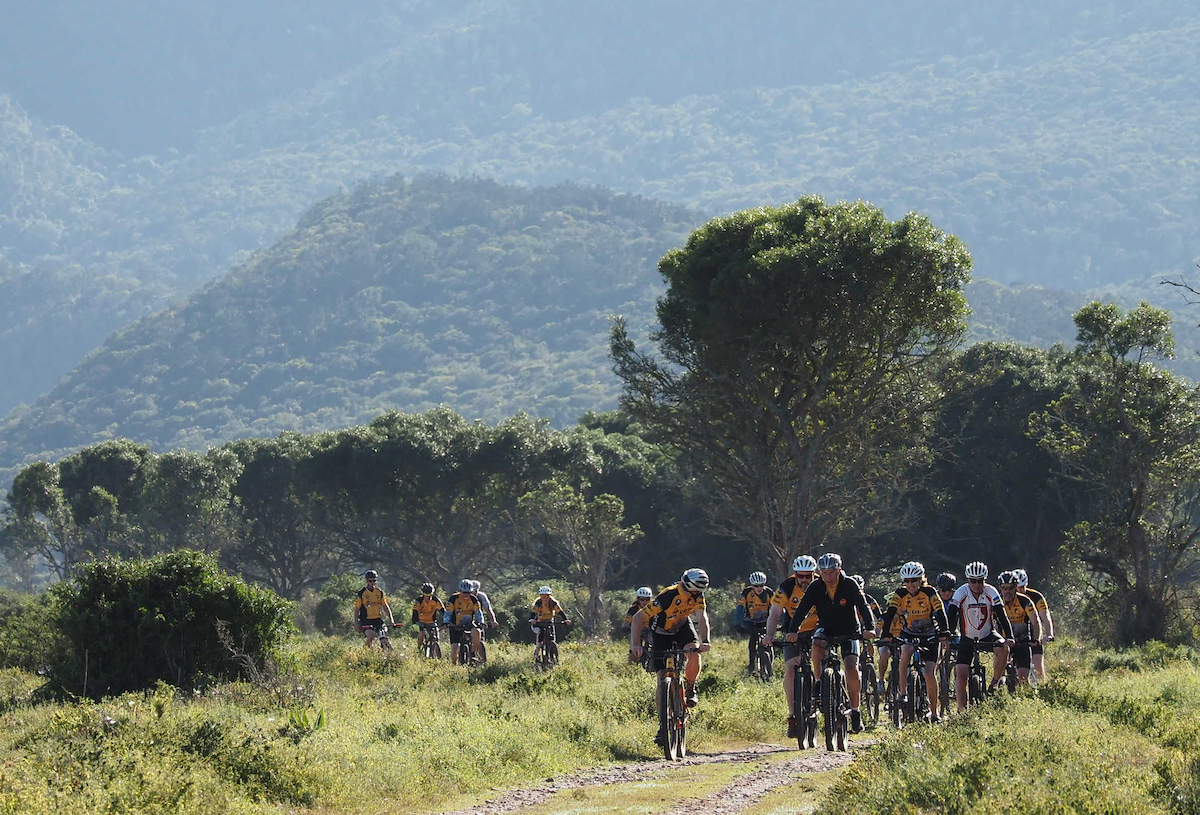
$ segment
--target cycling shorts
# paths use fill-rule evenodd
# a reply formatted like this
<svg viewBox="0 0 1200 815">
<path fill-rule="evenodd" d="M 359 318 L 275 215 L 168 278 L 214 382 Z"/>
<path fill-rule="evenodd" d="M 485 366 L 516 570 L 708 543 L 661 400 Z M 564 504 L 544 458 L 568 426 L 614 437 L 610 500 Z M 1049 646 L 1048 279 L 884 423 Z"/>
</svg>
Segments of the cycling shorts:
<svg viewBox="0 0 1200 815">
<path fill-rule="evenodd" d="M 467 633 L 468 640 L 472 636 L 468 633 L 477 627 L 472 624 L 465 626 L 449 626 L 449 639 L 452 644 L 457 644 L 463 641 L 464 633 Z"/>
<path fill-rule="evenodd" d="M 853 639 L 840 643 L 840 652 L 843 659 L 852 656 L 856 657 L 860 654 L 862 643 L 861 639 Z M 814 641 L 821 639 L 826 632 L 823 628 L 818 628 L 813 633 L 813 637 Z M 842 634 L 833 633 L 829 633 L 828 636 L 842 636 Z"/>
<path fill-rule="evenodd" d="M 690 620 L 675 633 L 664 633 L 654 630 L 651 634 L 651 658 L 648 670 L 656 672 L 664 669 L 665 652 L 671 645 L 676 644 L 680 647 L 685 649 L 690 645 L 697 642 L 697 633 L 693 622 Z"/>
<path fill-rule="evenodd" d="M 1012 658 L 1015 666 L 1020 669 L 1030 670 L 1032 663 L 1032 656 L 1031 645 L 1028 643 L 1014 645 L 1011 650 Z"/>
<path fill-rule="evenodd" d="M 372 629 L 377 632 L 381 632 L 385 623 L 383 621 L 380 617 L 375 619 L 371 619 L 361 620 L 360 623 L 364 629 Z"/>
<path fill-rule="evenodd" d="M 974 640 L 969 638 L 962 638 L 957 649 L 956 664 L 961 665 L 971 665 L 976 651 L 976 645 Z M 986 637 L 980 638 L 983 642 L 1000 643 L 1002 639 L 998 633 L 994 632 Z"/>
<path fill-rule="evenodd" d="M 811 652 L 812 634 L 801 634 L 795 643 L 786 642 L 782 651 L 785 663 L 798 658 L 805 652 Z"/>
</svg>

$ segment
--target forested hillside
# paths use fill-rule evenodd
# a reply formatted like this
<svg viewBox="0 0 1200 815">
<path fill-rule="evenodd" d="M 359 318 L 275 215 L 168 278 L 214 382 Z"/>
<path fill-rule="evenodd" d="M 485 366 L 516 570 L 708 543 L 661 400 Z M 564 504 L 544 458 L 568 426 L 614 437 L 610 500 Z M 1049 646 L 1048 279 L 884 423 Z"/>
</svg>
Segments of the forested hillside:
<svg viewBox="0 0 1200 815">
<path fill-rule="evenodd" d="M 1200 96 L 1196 87 L 1197 2 L 1013 4 L 993 8 L 935 1 L 914 10 L 807 3 L 804 15 L 776 3 L 752 2 L 731 16 L 721 3 L 612 3 L 580 9 L 540 0 L 366 3 L 332 13 L 318 3 L 244 5 L 207 0 L 155 11 L 25 5 L 0 32 L 6 71 L 0 82 L 0 257 L 10 265 L 0 280 L 0 334 L 6 341 L 0 410 L 34 400 L 112 330 L 217 276 L 285 233 L 312 202 L 367 177 L 435 171 L 522 184 L 590 183 L 692 206 L 706 217 L 744 206 L 793 200 L 802 193 L 872 200 L 894 215 L 915 208 L 968 241 L 980 276 L 1075 291 L 1191 270 L 1194 257 Z"/>
<path fill-rule="evenodd" d="M 397 177 L 328 199 L 310 211 L 287 238 L 189 298 L 118 333 L 37 404 L 10 416 L 0 436 L 0 457 L 8 466 L 32 456 L 51 456 L 116 434 L 162 448 L 195 448 L 249 435 L 273 435 L 283 430 L 311 431 L 360 424 L 389 409 L 420 411 L 445 403 L 471 418 L 497 420 L 523 410 L 567 426 L 588 410 L 615 405 L 617 389 L 607 358 L 607 320 L 622 313 L 642 332 L 649 329 L 660 284 L 654 269 L 660 256 L 683 241 L 698 217 L 681 208 L 577 185 L 529 190 L 489 182 L 430 176 L 410 181 Z"/>
</svg>

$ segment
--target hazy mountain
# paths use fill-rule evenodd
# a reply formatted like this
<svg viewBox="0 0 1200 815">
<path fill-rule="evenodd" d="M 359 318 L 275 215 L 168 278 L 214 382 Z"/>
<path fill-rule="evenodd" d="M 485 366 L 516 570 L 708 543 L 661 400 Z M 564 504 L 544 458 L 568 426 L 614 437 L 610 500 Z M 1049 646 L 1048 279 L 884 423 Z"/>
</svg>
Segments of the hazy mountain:
<svg viewBox="0 0 1200 815">
<path fill-rule="evenodd" d="M 14 7 L 0 30 L 5 63 L 0 100 L 0 377 L 0 410 L 34 400 L 110 332 L 222 273 L 287 232 L 311 202 L 365 179 L 433 170 L 524 185 L 595 184 L 689 206 L 703 215 L 794 199 L 803 192 L 874 201 L 894 217 L 915 208 L 968 242 L 983 278 L 1076 291 L 1191 272 L 1198 253 L 1200 98 L 1197 82 L 1198 2 L 960 4 L 939 0 L 916 7 L 808 3 L 801 14 L 788 4 L 751 0 L 736 8 L 709 0 L 584 5 L 539 0 L 369 1 L 342 8 L 318 2 L 246 4 L 212 0 L 152 9 L 69 2 Z"/>
</svg>

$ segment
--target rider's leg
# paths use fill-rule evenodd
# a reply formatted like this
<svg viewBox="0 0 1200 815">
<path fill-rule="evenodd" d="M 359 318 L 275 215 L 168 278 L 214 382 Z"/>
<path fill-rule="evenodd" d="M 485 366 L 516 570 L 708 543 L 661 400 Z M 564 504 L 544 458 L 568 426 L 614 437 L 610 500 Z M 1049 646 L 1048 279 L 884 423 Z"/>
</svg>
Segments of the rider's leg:
<svg viewBox="0 0 1200 815">
<path fill-rule="evenodd" d="M 858 709 L 860 704 L 861 678 L 858 666 L 858 654 L 851 653 L 846 655 L 844 660 L 847 689 L 851 708 Z"/>
<path fill-rule="evenodd" d="M 955 684 L 956 706 L 957 711 L 961 712 L 965 709 L 967 701 L 967 680 L 970 668 L 968 664 L 956 664 L 955 669 Z"/>
<path fill-rule="evenodd" d="M 797 709 L 796 701 L 794 697 L 794 686 L 796 673 L 799 669 L 800 661 L 799 657 L 795 657 L 786 661 L 783 680 L 784 692 L 788 710 L 790 715 L 795 716 Z"/>
<path fill-rule="evenodd" d="M 1006 646 L 999 646 L 995 648 L 993 655 L 993 670 L 991 680 L 989 684 L 989 691 L 995 690 L 1004 677 L 1009 655 L 1009 648 Z"/>
<path fill-rule="evenodd" d="M 926 659 L 922 664 L 928 698 L 930 702 L 930 707 L 934 717 L 937 717 L 938 686 L 936 672 L 936 661 L 932 659 Z"/>
<path fill-rule="evenodd" d="M 478 628 L 473 628 L 471 632 L 472 649 L 477 659 L 482 659 L 482 648 L 481 644 L 482 640 L 482 631 Z"/>
<path fill-rule="evenodd" d="M 899 676 L 903 687 L 901 691 L 901 695 L 907 695 L 907 682 L 910 664 L 914 646 L 910 643 L 906 642 L 901 646 Z"/>
</svg>

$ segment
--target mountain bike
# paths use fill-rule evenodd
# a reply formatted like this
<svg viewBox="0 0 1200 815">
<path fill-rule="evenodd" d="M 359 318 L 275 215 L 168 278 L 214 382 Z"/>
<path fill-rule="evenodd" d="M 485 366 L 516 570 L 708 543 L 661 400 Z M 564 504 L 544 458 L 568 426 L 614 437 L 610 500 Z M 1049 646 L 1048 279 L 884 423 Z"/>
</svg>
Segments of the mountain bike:
<svg viewBox="0 0 1200 815">
<path fill-rule="evenodd" d="M 884 693 L 883 706 L 887 711 L 892 725 L 898 729 L 902 727 L 903 721 L 903 692 L 899 675 L 900 653 L 900 644 L 898 640 L 890 639 L 879 642 L 879 647 L 887 646 L 891 652 L 889 663 L 888 676 Z"/>
<path fill-rule="evenodd" d="M 788 645 L 798 645 L 800 650 L 799 657 L 799 665 L 793 676 L 793 705 L 796 722 L 796 737 L 799 749 L 814 748 L 816 735 L 816 711 L 813 705 L 813 691 L 815 684 L 815 677 L 812 669 L 811 650 L 811 636 L 802 635 L 797 643 L 789 643 L 783 640 L 775 640 L 771 642 L 772 649 L 782 649 Z"/>
<path fill-rule="evenodd" d="M 954 681 L 954 669 L 953 650 L 948 648 L 942 651 L 937 664 L 939 706 L 940 710 L 939 715 L 944 718 L 950 715 L 953 711 L 951 707 Z"/>
<path fill-rule="evenodd" d="M 393 649 L 387 624 L 383 624 L 378 633 L 378 639 L 381 651 L 388 652 L 392 651 Z"/>
<path fill-rule="evenodd" d="M 539 670 L 546 670 L 559 663 L 559 652 L 556 637 L 556 626 L 555 621 L 551 620 L 546 622 L 538 623 L 534 626 L 537 638 L 534 655 L 534 666 Z M 564 626 L 569 624 L 564 622 Z"/>
<path fill-rule="evenodd" d="M 974 642 L 974 653 L 969 668 L 967 687 L 967 704 L 972 705 L 980 703 L 986 698 L 988 691 L 987 673 L 980 656 L 981 652 L 991 653 L 998 647 L 1002 646 L 1003 642 L 996 640 L 964 637 L 956 638 L 956 643 L 960 646 L 966 642 Z"/>
<path fill-rule="evenodd" d="M 439 632 L 439 626 L 435 623 L 427 624 L 421 623 L 418 628 L 423 635 L 420 647 L 420 651 L 423 656 L 429 659 L 441 659 L 441 648 Z"/>
<path fill-rule="evenodd" d="M 821 672 L 821 709 L 826 750 L 831 752 L 835 749 L 845 752 L 848 732 L 849 699 L 839 646 L 843 643 L 861 639 L 861 634 L 822 637 L 829 648 Z"/>
<path fill-rule="evenodd" d="M 899 638 L 901 642 L 913 645 L 913 652 L 910 658 L 909 669 L 905 683 L 905 695 L 903 707 L 904 723 L 909 724 L 922 721 L 930 711 L 930 702 L 924 675 L 924 660 L 920 648 L 938 640 L 937 634 L 927 635 L 903 631 Z"/>
<path fill-rule="evenodd" d="M 455 646 L 458 650 L 458 664 L 465 666 L 475 666 L 481 664 L 486 660 L 481 655 L 477 655 L 472 646 L 472 632 L 476 627 L 474 623 L 468 623 L 461 626 L 456 626 L 461 632 L 460 641 Z M 482 649 L 482 630 L 481 632 L 481 651 Z"/>
<path fill-rule="evenodd" d="M 1018 647 L 1030 645 L 1031 640 L 1026 637 L 1016 641 L 1013 647 L 1010 647 L 1008 661 L 1005 670 L 1005 677 L 1004 682 L 1007 689 L 1010 693 L 1015 693 L 1020 683 L 1017 667 L 1015 663 L 1015 652 Z M 1029 676 L 1033 675 L 1031 670 Z"/>
<path fill-rule="evenodd" d="M 878 682 L 877 671 L 874 661 L 874 649 L 869 642 L 864 647 L 860 663 L 861 687 L 861 706 L 866 717 L 873 726 L 879 719 L 881 700 L 878 690 Z"/>
<path fill-rule="evenodd" d="M 699 651 L 696 647 L 682 648 L 677 644 L 673 644 L 663 652 L 663 670 L 658 674 L 657 695 L 660 731 L 664 734 L 661 745 L 667 760 L 682 760 L 686 755 L 686 731 L 691 712 L 686 703 L 686 690 L 684 678 L 682 674 L 685 663 L 685 653 Z"/>
<path fill-rule="evenodd" d="M 762 639 L 765 632 L 766 623 L 758 623 L 748 622 L 743 626 L 749 630 L 748 651 L 748 676 L 757 676 L 762 682 L 770 682 L 773 677 L 773 667 L 774 653 L 772 647 L 763 644 Z"/>
</svg>

